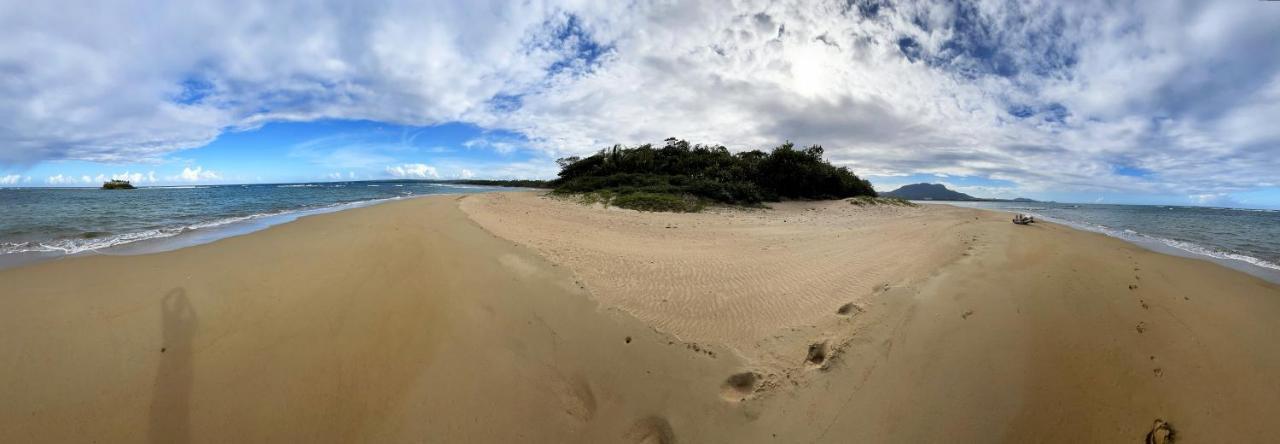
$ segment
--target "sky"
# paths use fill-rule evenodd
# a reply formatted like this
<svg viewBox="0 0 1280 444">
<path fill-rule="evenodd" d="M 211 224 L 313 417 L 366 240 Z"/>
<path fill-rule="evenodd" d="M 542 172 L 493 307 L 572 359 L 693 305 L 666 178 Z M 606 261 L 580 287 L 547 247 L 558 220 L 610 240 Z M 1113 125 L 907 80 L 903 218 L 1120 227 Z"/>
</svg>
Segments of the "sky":
<svg viewBox="0 0 1280 444">
<path fill-rule="evenodd" d="M 612 144 L 657 143 L 670 136 L 740 150 L 769 148 L 785 142 L 823 145 L 830 160 L 870 179 L 880 191 L 915 182 L 938 182 L 975 196 L 1084 201 L 1280 208 L 1280 2 L 1236 1 L 753 1 L 328 1 L 260 1 L 176 2 L 104 0 L 93 2 L 0 0 L 0 186 L 97 186 L 104 179 L 123 178 L 145 185 L 427 178 L 554 178 L 557 158 L 591 153 Z"/>
</svg>

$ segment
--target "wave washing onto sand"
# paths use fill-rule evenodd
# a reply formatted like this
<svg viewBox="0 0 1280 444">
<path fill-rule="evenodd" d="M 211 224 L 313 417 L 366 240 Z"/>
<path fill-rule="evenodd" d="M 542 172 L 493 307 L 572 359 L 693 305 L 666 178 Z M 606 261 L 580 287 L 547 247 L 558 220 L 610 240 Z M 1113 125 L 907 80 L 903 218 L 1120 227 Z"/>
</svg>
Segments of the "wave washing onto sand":
<svg viewBox="0 0 1280 444">
<path fill-rule="evenodd" d="M 1255 266 L 1272 270 L 1280 271 L 1280 265 L 1266 260 L 1234 252 L 1209 247 L 1190 242 L 1171 239 L 1142 233 L 1129 229 L 1117 229 L 1104 225 L 1086 222 L 1068 220 L 1031 213 L 1035 217 L 1076 228 L 1099 233 L 1141 245 L 1158 245 L 1178 250 L 1196 256 L 1202 256 L 1217 260 L 1242 262 Z"/>
<path fill-rule="evenodd" d="M 447 188 L 468 189 L 486 189 L 491 187 L 476 185 L 449 184 L 449 183 L 437 183 L 436 186 Z M 510 189 L 526 189 L 519 187 L 507 187 Z"/>
<path fill-rule="evenodd" d="M 349 185 L 346 183 L 339 183 L 319 184 L 284 184 L 274 186 L 277 188 L 344 188 Z"/>
<path fill-rule="evenodd" d="M 163 239 L 197 231 L 223 227 L 234 224 L 256 221 L 268 218 L 299 216 L 337 211 L 402 199 L 412 196 L 412 193 L 403 193 L 398 196 L 387 198 L 340 203 L 299 209 L 260 213 L 226 218 L 180 226 L 158 228 L 99 237 L 75 238 L 67 238 L 44 241 L 16 242 L 0 242 L 0 255 L 26 253 L 58 253 L 69 255 L 112 248 L 142 241 Z"/>
<path fill-rule="evenodd" d="M 31 253 L 49 253 L 54 252 L 70 255 L 90 251 L 94 251 L 149 240 L 168 238 L 197 230 L 217 227 L 272 216 L 282 215 L 286 213 L 264 213 L 245 216 L 229 218 L 184 226 L 160 228 L 112 235 L 103 237 L 59 239 L 47 241 L 17 242 L 6 242 L 0 243 L 0 254 Z"/>
<path fill-rule="evenodd" d="M 1213 207 L 1212 209 L 1216 210 L 1229 211 L 1253 212 L 1268 213 L 1275 213 L 1280 212 L 1280 209 L 1260 209 L 1238 208 Z"/>
</svg>

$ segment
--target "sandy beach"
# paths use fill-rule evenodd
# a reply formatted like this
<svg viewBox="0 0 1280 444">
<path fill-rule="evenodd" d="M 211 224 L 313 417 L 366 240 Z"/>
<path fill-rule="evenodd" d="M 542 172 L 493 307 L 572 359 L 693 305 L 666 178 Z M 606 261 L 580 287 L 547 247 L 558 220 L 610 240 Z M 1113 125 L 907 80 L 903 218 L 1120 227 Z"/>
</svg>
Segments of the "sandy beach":
<svg viewBox="0 0 1280 444">
<path fill-rule="evenodd" d="M 0 442 L 1140 442 L 1157 418 L 1171 422 L 1181 442 L 1264 442 L 1272 439 L 1271 422 L 1280 412 L 1280 287 L 1210 262 L 1158 254 L 1112 238 L 1047 223 L 1015 227 L 1006 214 L 938 205 L 863 208 L 841 201 L 777 203 L 767 210 L 714 208 L 699 214 L 646 213 L 580 204 L 528 192 L 423 197 L 302 219 L 259 232 L 175 251 L 148 255 L 76 257 L 0 271 Z"/>
</svg>

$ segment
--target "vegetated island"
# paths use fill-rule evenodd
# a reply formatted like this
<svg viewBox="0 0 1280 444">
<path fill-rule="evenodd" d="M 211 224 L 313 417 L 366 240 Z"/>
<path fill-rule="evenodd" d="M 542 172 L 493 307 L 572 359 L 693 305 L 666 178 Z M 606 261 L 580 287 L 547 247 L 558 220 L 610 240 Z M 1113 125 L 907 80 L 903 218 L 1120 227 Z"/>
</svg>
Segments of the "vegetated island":
<svg viewBox="0 0 1280 444">
<path fill-rule="evenodd" d="M 109 180 L 111 181 L 104 182 L 101 188 L 105 190 L 122 189 L 136 189 L 129 181 L 121 180 Z"/>
<path fill-rule="evenodd" d="M 550 182 L 554 194 L 580 196 L 585 202 L 598 202 L 619 207 L 647 211 L 697 212 L 709 203 L 754 206 L 784 199 L 839 199 L 862 196 L 874 199 L 878 196 L 869 181 L 861 179 L 845 167 L 837 167 L 823 159 L 823 148 L 817 145 L 798 149 L 789 141 L 767 153 L 759 150 L 730 153 L 725 146 L 695 144 L 669 137 L 660 148 L 649 144 L 631 147 L 616 145 L 586 157 L 568 157 L 557 160 L 561 168 L 557 179 Z"/>
<path fill-rule="evenodd" d="M 959 201 L 1017 202 L 1038 202 L 1031 199 L 1024 198 L 1006 199 L 984 198 L 975 197 L 967 194 L 952 190 L 941 184 L 918 183 L 903 186 L 891 191 L 882 193 L 883 196 L 912 200 Z"/>
</svg>

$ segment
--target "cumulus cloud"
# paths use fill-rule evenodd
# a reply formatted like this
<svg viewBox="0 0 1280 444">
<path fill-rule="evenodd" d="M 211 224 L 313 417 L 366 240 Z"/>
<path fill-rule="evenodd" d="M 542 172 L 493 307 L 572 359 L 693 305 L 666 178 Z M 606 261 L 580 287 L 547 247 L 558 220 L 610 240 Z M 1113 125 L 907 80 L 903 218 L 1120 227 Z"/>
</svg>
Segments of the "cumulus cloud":
<svg viewBox="0 0 1280 444">
<path fill-rule="evenodd" d="M 136 184 L 153 182 L 157 181 L 154 170 L 148 173 L 136 172 L 127 172 L 117 173 L 109 175 L 103 174 L 98 174 L 94 180 L 98 182 L 104 182 L 110 180 L 124 180 Z M 90 182 L 87 175 L 81 179 L 86 182 Z"/>
<path fill-rule="evenodd" d="M 729 5 L 697 1 L 584 3 L 575 1 L 365 2 L 358 4 L 247 0 L 199 7 L 156 2 L 144 27 L 132 13 L 139 5 L 110 5 L 88 10 L 53 1 L 0 8 L 0 25 L 9 37 L 0 54 L 0 164 L 22 165 L 56 158 L 107 161 L 151 159 L 208 142 L 222 131 L 252 128 L 265 122 L 340 118 L 420 125 L 459 121 L 518 134 L 547 158 L 593 151 L 609 144 L 655 142 L 671 135 L 740 149 L 772 146 L 784 140 L 822 144 L 834 161 L 871 176 L 922 173 L 982 176 L 1013 182 L 1019 189 L 1217 194 L 1280 183 L 1280 54 L 1273 49 L 1280 9 L 1265 2 L 1022 2 L 746 0 Z M 393 153 L 352 144 L 344 150 L 296 151 L 325 169 L 374 168 L 394 162 Z M 467 145 L 509 150 L 510 141 L 479 138 Z M 545 171 L 554 165 L 546 160 L 521 169 Z M 1125 170 L 1150 171 L 1144 178 L 1116 173 Z"/>
<path fill-rule="evenodd" d="M 1225 193 L 1207 193 L 1188 196 L 1188 200 L 1197 205 L 1208 205 L 1227 206 L 1231 207 L 1240 205 L 1240 202 Z"/>
<path fill-rule="evenodd" d="M 47 177 L 45 181 L 47 184 L 54 185 L 75 184 L 79 182 L 75 177 L 71 176 L 65 176 L 62 174 L 58 174 L 56 175 Z"/>
<path fill-rule="evenodd" d="M 471 170 L 463 168 L 462 170 L 461 168 L 458 174 L 458 177 L 464 179 L 469 179 L 475 177 L 475 175 Z"/>
<path fill-rule="evenodd" d="M 0 177 L 0 185 L 12 185 L 17 184 L 21 181 L 22 177 L 21 175 L 4 175 Z"/>
<path fill-rule="evenodd" d="M 397 178 L 420 179 L 438 179 L 439 175 L 436 168 L 425 164 L 417 163 L 412 164 L 407 164 L 387 166 L 385 172 L 392 177 Z"/>
<path fill-rule="evenodd" d="M 355 180 L 356 176 L 355 172 L 349 171 L 345 175 L 341 172 L 334 172 L 326 174 L 324 177 L 330 180 L 338 181 L 339 180 Z"/>
<path fill-rule="evenodd" d="M 175 176 L 170 176 L 166 178 L 169 182 L 196 182 L 216 180 L 221 179 L 221 175 L 215 171 L 209 170 L 204 170 L 202 166 L 195 166 L 194 168 L 188 167 L 184 167 L 182 172 Z"/>
</svg>

